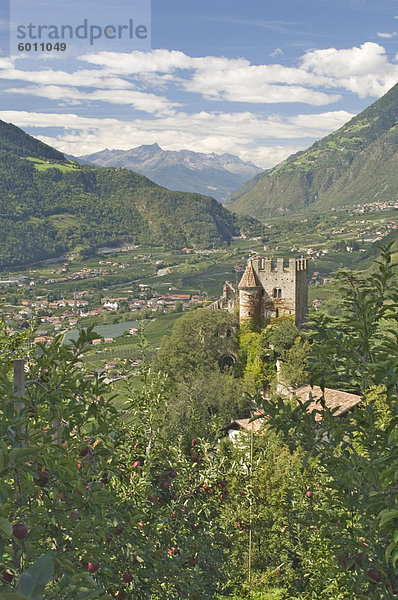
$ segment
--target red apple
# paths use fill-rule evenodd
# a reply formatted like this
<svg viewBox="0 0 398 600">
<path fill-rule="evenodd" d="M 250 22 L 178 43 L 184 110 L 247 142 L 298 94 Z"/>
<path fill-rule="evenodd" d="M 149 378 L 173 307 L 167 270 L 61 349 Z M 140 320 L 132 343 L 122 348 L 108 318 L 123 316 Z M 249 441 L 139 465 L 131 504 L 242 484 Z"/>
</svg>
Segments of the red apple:
<svg viewBox="0 0 398 600">
<path fill-rule="evenodd" d="M 113 532 L 117 535 L 119 535 L 123 533 L 124 529 L 125 528 L 121 526 L 117 526 L 113 528 Z"/>
<path fill-rule="evenodd" d="M 170 486 L 170 482 L 166 480 L 163 480 L 161 486 L 162 484 L 163 489 L 168 490 Z"/>
<path fill-rule="evenodd" d="M 80 457 L 84 457 L 88 455 L 91 449 L 88 445 L 80 450 L 79 455 Z"/>
<path fill-rule="evenodd" d="M 14 577 L 14 575 L 8 571 L 7 570 L 3 570 L 2 573 L 2 581 L 7 584 L 9 584 L 13 581 Z"/>
<path fill-rule="evenodd" d="M 85 567 L 88 572 L 92 573 L 96 573 L 99 569 L 99 563 L 95 562 L 87 562 Z"/>
<path fill-rule="evenodd" d="M 193 439 L 191 442 L 191 446 L 192 448 L 195 447 L 196 443 L 197 442 Z"/>
<path fill-rule="evenodd" d="M 364 552 L 361 552 L 356 556 L 355 561 L 358 565 L 358 566 L 362 567 L 363 563 L 364 556 L 365 556 Z"/>
<path fill-rule="evenodd" d="M 123 581 L 127 584 L 131 583 L 133 581 L 133 577 L 132 573 L 128 572 L 124 572 L 122 578 L 123 576 Z"/>
<path fill-rule="evenodd" d="M 45 487 L 48 483 L 50 478 L 50 472 L 46 469 L 42 470 L 41 468 L 37 473 L 37 477 L 34 478 L 34 483 L 35 483 L 41 487 Z"/>
<path fill-rule="evenodd" d="M 21 540 L 26 538 L 28 534 L 28 530 L 27 525 L 22 521 L 20 521 L 13 525 L 13 534 L 17 539 Z"/>
<path fill-rule="evenodd" d="M 173 479 L 177 477 L 177 473 L 174 469 L 170 472 L 169 477 Z"/>
<path fill-rule="evenodd" d="M 367 576 L 368 576 L 372 583 L 376 583 L 380 582 L 381 578 L 381 574 L 379 570 L 374 568 L 369 568 L 367 572 Z"/>
<path fill-rule="evenodd" d="M 198 463 L 199 461 L 199 455 L 197 454 L 193 454 L 191 460 L 194 463 Z"/>
<path fill-rule="evenodd" d="M 140 466 L 141 466 L 141 462 L 138 460 L 137 460 L 133 462 L 132 467 L 132 468 L 136 468 Z"/>
<path fill-rule="evenodd" d="M 310 499 L 314 496 L 313 495 L 312 491 L 308 490 L 306 493 L 306 497 Z"/>
<path fill-rule="evenodd" d="M 81 520 L 81 516 L 79 512 L 80 511 L 74 510 L 70 513 L 69 518 L 77 520 Z"/>
</svg>

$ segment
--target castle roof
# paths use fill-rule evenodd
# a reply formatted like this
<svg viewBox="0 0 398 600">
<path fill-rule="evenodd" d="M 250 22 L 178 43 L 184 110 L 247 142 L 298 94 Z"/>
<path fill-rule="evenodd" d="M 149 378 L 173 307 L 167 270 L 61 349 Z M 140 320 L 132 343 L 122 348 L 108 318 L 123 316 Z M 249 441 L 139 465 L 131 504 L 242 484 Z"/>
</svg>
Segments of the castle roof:
<svg viewBox="0 0 398 600">
<path fill-rule="evenodd" d="M 251 288 L 260 287 L 260 284 L 254 271 L 253 266 L 251 260 L 247 266 L 245 271 L 239 284 L 239 289 L 246 288 Z"/>
</svg>

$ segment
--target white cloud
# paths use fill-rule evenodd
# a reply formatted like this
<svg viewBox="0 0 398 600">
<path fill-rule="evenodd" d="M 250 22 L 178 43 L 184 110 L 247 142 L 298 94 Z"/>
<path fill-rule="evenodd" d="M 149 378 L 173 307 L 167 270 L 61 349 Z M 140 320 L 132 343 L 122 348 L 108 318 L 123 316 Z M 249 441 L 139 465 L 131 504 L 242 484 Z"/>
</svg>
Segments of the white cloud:
<svg viewBox="0 0 398 600">
<path fill-rule="evenodd" d="M 398 64 L 390 63 L 383 47 L 373 42 L 367 42 L 358 47 L 354 47 L 350 49 L 340 49 L 332 48 L 311 51 L 305 54 L 301 61 L 301 67 L 308 72 L 320 77 L 325 77 L 324 87 L 341 88 L 354 92 L 361 97 L 372 96 L 379 97 L 388 91 L 396 82 L 398 78 Z"/>
<path fill-rule="evenodd" d="M 231 59 L 211 56 L 201 57 L 190 57 L 179 51 L 172 51 L 160 49 L 150 53 L 134 52 L 128 54 L 107 52 L 82 55 L 80 59 L 102 67 L 122 76 L 134 75 L 137 80 L 148 81 L 148 74 L 152 75 L 151 84 L 173 83 L 184 90 L 193 93 L 198 93 L 208 100 L 257 103 L 301 102 L 316 106 L 321 106 L 338 100 L 340 96 L 336 94 L 330 94 L 303 87 L 307 85 L 317 86 L 320 82 L 320 78 L 301 69 L 286 67 L 279 65 L 253 65 L 246 59 Z"/>
<path fill-rule="evenodd" d="M 179 51 L 159 50 L 125 53 L 106 52 L 92 53 L 79 57 L 81 67 L 70 73 L 53 67 L 27 71 L 14 67 L 18 60 L 0 59 L 0 75 L 7 94 L 47 99 L 58 107 L 74 105 L 94 109 L 101 103 L 101 114 L 115 114 L 115 105 L 131 107 L 131 120 L 85 117 L 69 112 L 34 113 L 21 111 L 3 111 L 0 117 L 33 131 L 40 127 L 46 133 L 41 139 L 72 155 L 87 154 L 108 147 L 127 149 L 141 144 L 157 142 L 166 149 L 177 150 L 183 148 L 205 152 L 230 152 L 267 168 L 340 127 L 354 115 L 342 110 L 305 113 L 284 117 L 278 114 L 278 103 L 302 103 L 316 107 L 325 106 L 340 99 L 343 89 L 362 97 L 380 97 L 398 81 L 398 64 L 389 61 L 384 48 L 375 42 L 366 42 L 360 46 L 346 49 L 326 48 L 306 52 L 294 67 L 277 64 L 255 65 L 245 58 L 233 59 L 215 56 L 191 57 Z M 215 102 L 247 103 L 243 110 L 222 107 L 224 112 L 214 110 Z M 204 108 L 190 114 L 186 107 L 188 94 L 198 94 L 201 98 L 194 97 L 195 104 Z M 250 106 L 254 104 L 275 106 L 275 114 L 264 115 Z M 62 133 L 50 134 L 53 127 L 61 128 Z M 18 86 L 13 82 L 24 82 Z"/>
<path fill-rule="evenodd" d="M 6 92 L 17 94 L 24 94 L 32 96 L 37 96 L 66 103 L 80 104 L 90 102 L 104 102 L 112 104 L 126 105 L 130 105 L 136 110 L 142 111 L 153 114 L 167 114 L 173 111 L 180 104 L 171 102 L 166 98 L 159 96 L 134 90 L 95 90 L 92 92 L 84 92 L 76 88 L 62 86 L 48 85 L 46 86 L 27 86 L 19 88 L 9 88 Z"/>
<path fill-rule="evenodd" d="M 381 38 L 390 39 L 398 35 L 398 32 L 393 32 L 389 33 L 385 32 L 386 33 L 381 32 L 377 32 L 377 36 Z"/>
<path fill-rule="evenodd" d="M 130 104 L 140 110 L 152 112 L 173 110 L 179 103 L 168 100 L 167 94 L 185 92 L 199 94 L 207 101 L 240 102 L 255 104 L 303 103 L 313 106 L 323 106 L 341 100 L 340 90 L 348 90 L 362 97 L 369 96 L 379 97 L 394 85 L 398 77 L 398 65 L 389 61 L 382 46 L 373 42 L 367 42 L 358 47 L 343 49 L 330 48 L 310 51 L 303 55 L 297 66 L 287 67 L 280 64 L 253 65 L 246 58 L 232 59 L 217 56 L 191 57 L 182 52 L 160 49 L 147 52 L 134 51 L 130 53 L 102 52 L 82 55 L 79 59 L 89 64 L 91 68 L 81 68 L 71 73 L 53 68 L 31 71 L 17 70 L 9 59 L 0 62 L 0 74 L 3 80 L 24 81 L 35 85 L 27 89 L 35 95 L 46 96 L 62 103 L 62 98 L 57 86 L 65 86 L 64 101 L 71 102 L 101 101 L 113 104 Z M 14 88 L 9 88 L 10 93 L 25 93 Z M 162 95 L 156 96 L 153 90 L 162 90 Z M 94 88 L 90 93 L 86 88 Z"/>
<path fill-rule="evenodd" d="M 119 76 L 134 76 L 134 81 L 159 86 L 172 84 L 188 92 L 201 94 L 206 100 L 271 104 L 282 102 L 301 102 L 314 106 L 322 106 L 341 99 L 341 95 L 337 93 L 332 94 L 329 90 L 347 90 L 356 93 L 361 97 L 370 96 L 378 97 L 389 90 L 398 78 L 398 65 L 390 62 L 383 47 L 375 42 L 367 42 L 358 47 L 343 49 L 330 48 L 310 51 L 302 56 L 297 67 L 288 67 L 278 64 L 253 65 L 246 59 L 231 59 L 211 56 L 199 57 L 190 57 L 179 51 L 172 51 L 161 49 L 146 53 L 139 52 L 121 53 L 104 52 L 84 55 L 80 59 L 103 68 Z"/>
<path fill-rule="evenodd" d="M 202 94 L 207 100 L 214 100 L 234 102 L 263 103 L 261 104 L 276 103 L 298 102 L 316 106 L 322 106 L 338 100 L 342 97 L 337 94 L 329 94 L 302 86 L 293 84 L 294 80 L 306 79 L 305 75 L 297 71 L 287 73 L 282 66 L 279 70 L 279 76 L 268 67 L 264 68 L 260 66 L 252 66 L 248 68 L 224 71 L 209 70 L 196 72 L 190 80 L 180 82 L 186 91 Z M 272 82 L 273 78 L 282 81 L 282 85 Z M 285 82 L 286 78 L 291 81 Z"/>
<path fill-rule="evenodd" d="M 0 62 L 1 73 L 0 71 L 1 79 L 8 80 L 14 80 L 30 82 L 37 84 L 49 85 L 75 86 L 108 89 L 130 89 L 134 87 L 132 83 L 120 77 L 116 77 L 111 73 L 105 70 L 101 71 L 92 69 L 81 69 L 71 73 L 64 71 L 47 68 L 39 71 L 25 71 L 14 68 L 12 62 L 10 61 L 3 66 Z"/>
<path fill-rule="evenodd" d="M 251 160 L 265 168 L 273 166 L 295 151 L 305 148 L 315 139 L 322 137 L 347 121 L 352 115 L 344 111 L 331 112 L 320 114 L 300 115 L 284 118 L 274 115 L 262 119 L 250 112 L 236 113 L 209 113 L 204 111 L 192 114 L 182 112 L 167 116 L 153 119 L 136 119 L 132 121 L 124 121 L 108 118 L 103 119 L 84 117 L 71 113 L 32 113 L 24 111 L 1 111 L 0 118 L 30 130 L 40 129 L 63 128 L 63 133 L 52 136 L 48 134 L 39 138 L 62 151 L 76 156 L 98 151 L 106 147 L 111 148 L 127 149 L 143 144 L 158 143 L 166 149 L 177 150 L 184 148 L 200 152 L 233 153 L 245 160 Z"/>
<path fill-rule="evenodd" d="M 130 53 L 123 53 L 102 51 L 98 53 L 91 53 L 79 56 L 80 60 L 103 67 L 106 67 L 119 74 L 135 74 L 153 72 L 170 73 L 178 69 L 188 69 L 193 59 L 179 51 L 172 51 L 160 49 L 149 52 L 134 51 Z"/>
<path fill-rule="evenodd" d="M 278 47 L 279 48 L 277 48 L 271 53 L 270 54 L 271 57 L 274 57 L 278 55 L 282 55 L 284 54 L 282 49 Z"/>
</svg>

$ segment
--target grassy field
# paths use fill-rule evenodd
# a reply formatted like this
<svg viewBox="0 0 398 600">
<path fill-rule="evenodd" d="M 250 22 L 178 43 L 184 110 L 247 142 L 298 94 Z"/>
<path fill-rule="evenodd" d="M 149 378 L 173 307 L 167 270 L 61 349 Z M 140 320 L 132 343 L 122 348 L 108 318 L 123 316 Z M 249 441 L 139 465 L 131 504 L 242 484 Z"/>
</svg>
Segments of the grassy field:
<svg viewBox="0 0 398 600">
<path fill-rule="evenodd" d="M 70 164 L 64 164 L 47 161 L 32 157 L 26 157 L 26 160 L 33 162 L 35 169 L 39 171 L 44 171 L 50 168 L 56 168 L 64 172 L 69 172 L 80 168 L 78 165 Z"/>
<path fill-rule="evenodd" d="M 145 336 L 150 345 L 156 348 L 160 346 L 161 340 L 165 335 L 169 336 L 171 333 L 175 322 L 181 317 L 183 313 L 171 313 L 151 320 L 145 328 Z"/>
<path fill-rule="evenodd" d="M 90 346 L 90 350 L 83 359 L 87 368 L 94 370 L 103 367 L 105 362 L 113 360 L 118 361 L 125 359 L 137 360 L 140 356 L 140 350 L 138 344 L 139 340 L 139 336 L 123 336 L 123 327 L 127 324 L 131 327 L 140 326 L 139 322 L 130 322 L 111 325 L 101 326 L 96 328 L 96 332 L 102 331 L 120 333 L 119 337 L 114 336 L 114 342 L 110 344 L 103 344 L 96 346 Z M 148 322 L 145 326 L 145 337 L 150 347 L 150 354 L 152 355 L 160 345 L 161 341 L 164 336 L 170 336 L 175 322 L 184 313 L 173 313 L 158 317 Z M 66 333 L 67 339 L 64 343 L 68 343 L 71 339 L 76 339 L 78 331 L 74 330 Z"/>
</svg>

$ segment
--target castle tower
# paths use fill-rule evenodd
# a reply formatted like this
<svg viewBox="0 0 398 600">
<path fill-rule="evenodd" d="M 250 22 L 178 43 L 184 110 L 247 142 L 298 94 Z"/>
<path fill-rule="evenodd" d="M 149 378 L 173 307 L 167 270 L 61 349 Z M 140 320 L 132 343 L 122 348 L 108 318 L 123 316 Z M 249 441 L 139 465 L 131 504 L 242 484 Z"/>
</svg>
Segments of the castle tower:
<svg viewBox="0 0 398 600">
<path fill-rule="evenodd" d="M 265 318 L 287 316 L 294 316 L 296 325 L 299 326 L 304 322 L 307 314 L 308 302 L 308 281 L 307 260 L 303 258 L 292 258 L 286 261 L 282 258 L 273 259 L 258 257 L 252 258 L 252 264 L 255 275 L 263 290 L 263 296 L 264 314 Z"/>
<path fill-rule="evenodd" d="M 240 324 L 251 324 L 257 327 L 262 327 L 265 320 L 284 316 L 294 318 L 296 325 L 300 327 L 305 322 L 308 308 L 308 260 L 303 258 L 290 258 L 287 262 L 282 258 L 274 259 L 257 256 L 249 260 L 246 269 L 238 286 L 239 294 L 239 306 Z M 214 310 L 223 309 L 233 312 L 236 307 L 235 287 L 227 282 L 224 288 L 223 296 L 209 307 Z"/>
<path fill-rule="evenodd" d="M 251 324 L 261 326 L 264 317 L 263 296 L 263 288 L 253 268 L 253 263 L 249 261 L 238 287 L 239 291 L 239 318 L 241 324 Z"/>
</svg>

